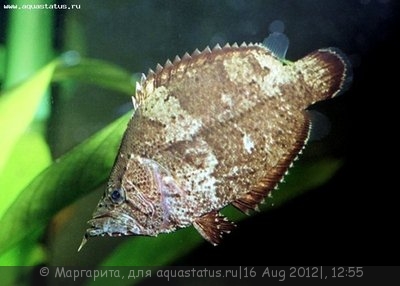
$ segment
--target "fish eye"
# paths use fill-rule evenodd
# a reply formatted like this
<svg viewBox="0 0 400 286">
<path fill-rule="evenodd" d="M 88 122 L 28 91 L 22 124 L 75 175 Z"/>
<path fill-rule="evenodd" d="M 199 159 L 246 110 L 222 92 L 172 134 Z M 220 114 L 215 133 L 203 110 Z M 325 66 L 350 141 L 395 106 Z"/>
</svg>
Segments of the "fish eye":
<svg viewBox="0 0 400 286">
<path fill-rule="evenodd" d="M 112 191 L 110 195 L 111 200 L 115 203 L 120 203 L 125 200 L 124 199 L 123 191 L 120 189 L 116 189 Z"/>
</svg>

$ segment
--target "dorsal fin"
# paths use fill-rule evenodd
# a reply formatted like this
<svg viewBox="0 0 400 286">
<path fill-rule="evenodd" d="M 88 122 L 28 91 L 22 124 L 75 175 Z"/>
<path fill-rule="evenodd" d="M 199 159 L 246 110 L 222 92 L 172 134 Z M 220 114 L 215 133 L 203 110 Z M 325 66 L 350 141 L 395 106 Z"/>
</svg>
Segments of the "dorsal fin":
<svg viewBox="0 0 400 286">
<path fill-rule="evenodd" d="M 201 54 L 201 53 L 197 48 L 193 51 L 192 56 L 193 57 L 197 56 Z"/>
<path fill-rule="evenodd" d="M 207 54 L 211 53 L 212 52 L 210 48 L 209 47 L 208 45 L 202 52 L 202 53 Z"/>
<path fill-rule="evenodd" d="M 158 73 L 162 71 L 163 69 L 163 67 L 158 63 L 156 67 L 156 73 Z"/>
<path fill-rule="evenodd" d="M 182 60 L 188 60 L 192 58 L 187 52 L 182 56 Z"/>
<path fill-rule="evenodd" d="M 181 60 L 181 58 L 177 55 L 176 55 L 173 61 L 173 64 L 176 64 L 180 62 Z"/>
<path fill-rule="evenodd" d="M 148 78 L 150 76 L 154 76 L 155 72 L 151 69 L 149 69 L 148 74 Z"/>
<path fill-rule="evenodd" d="M 213 51 L 218 51 L 222 49 L 221 46 L 217 43 L 212 50 Z"/>
<path fill-rule="evenodd" d="M 174 69 L 182 68 L 182 65 L 189 64 L 187 63 L 192 62 L 202 57 L 206 57 L 209 55 L 214 55 L 231 51 L 235 50 L 246 49 L 257 47 L 258 48 L 263 46 L 258 43 L 256 44 L 243 42 L 240 46 L 235 42 L 231 45 L 228 43 L 221 47 L 220 44 L 216 44 L 212 49 L 208 46 L 202 51 L 196 49 L 190 54 L 186 52 L 182 57 L 176 56 L 173 61 L 167 60 L 164 66 L 157 64 L 155 70 L 149 69 L 148 75 L 143 77 L 136 89 L 136 94 L 135 96 L 139 104 L 140 105 L 150 92 L 152 90 L 161 84 L 164 80 L 168 79 L 171 74 L 174 74 Z"/>
<path fill-rule="evenodd" d="M 165 62 L 164 67 L 167 68 L 174 66 L 173 65 L 173 64 L 169 59 Z"/>
</svg>

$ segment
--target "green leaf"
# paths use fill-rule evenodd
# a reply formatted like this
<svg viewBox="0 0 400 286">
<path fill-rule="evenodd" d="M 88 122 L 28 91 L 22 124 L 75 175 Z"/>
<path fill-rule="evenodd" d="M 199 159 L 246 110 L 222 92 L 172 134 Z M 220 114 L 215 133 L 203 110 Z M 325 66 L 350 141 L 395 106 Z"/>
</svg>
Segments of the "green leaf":
<svg viewBox="0 0 400 286">
<path fill-rule="evenodd" d="M 0 269 L 1 285 L 29 285 L 25 283 L 31 279 L 29 279 L 32 268 L 28 267 L 6 267 L 11 265 L 16 266 L 25 266 L 36 265 L 43 262 L 45 260 L 46 254 L 45 250 L 43 246 L 38 244 L 33 241 L 33 237 L 27 237 L 23 242 L 14 247 L 10 249 L 0 257 Z M 40 229 L 36 230 L 40 232 Z"/>
<path fill-rule="evenodd" d="M 29 236 L 33 237 L 37 239 L 40 232 L 35 234 L 35 230 L 39 229 L 43 230 L 53 216 L 64 207 L 70 204 L 86 194 L 98 186 L 106 180 L 113 163 L 120 141 L 128 120 L 131 115 L 127 114 L 114 122 L 56 161 L 39 175 L 24 189 L 0 220 L 0 224 L 2 227 L 0 234 L 0 255 L 4 253 L 23 239 Z"/>
<path fill-rule="evenodd" d="M 2 45 L 0 45 L 0 82 L 4 80 L 5 75 L 6 57 L 6 50 L 4 46 Z"/>
<path fill-rule="evenodd" d="M 44 139 L 42 134 L 36 131 L 28 131 L 22 135 L 14 147 L 5 168 L 0 174 L 0 190 L 2 191 L 3 195 L 0 201 L 0 217 L 2 217 L 5 211 L 11 204 L 19 194 L 20 191 L 36 176 L 51 163 L 51 155 L 47 144 Z M 4 195 L 6 191 L 8 195 Z"/>
<path fill-rule="evenodd" d="M 203 238 L 191 227 L 167 234 L 162 234 L 157 237 L 134 237 L 119 246 L 106 260 L 101 263 L 101 266 L 158 266 L 167 265 L 186 254 L 187 254 L 202 242 L 203 242 Z M 146 251 L 146 255 L 142 255 L 144 248 Z"/>
<path fill-rule="evenodd" d="M 56 81 L 61 81 L 66 79 L 80 81 L 100 86 L 124 93 L 132 96 L 134 92 L 135 83 L 138 78 L 120 67 L 101 60 L 91 59 L 80 59 L 78 54 L 72 51 L 64 54 L 63 56 L 64 66 L 60 65 L 55 72 L 53 80 Z"/>
<path fill-rule="evenodd" d="M 1 156 L 0 157 L 0 172 L 2 171 L 14 146 L 32 121 L 43 96 L 50 82 L 54 70 L 58 62 L 56 59 L 40 70 L 33 76 L 29 79 L 16 87 L 1 94 L 0 95 L 0 134 L 7 134 L 7 136 L 2 136 L 0 143 Z"/>
<path fill-rule="evenodd" d="M 36 243 L 34 239 L 35 235 L 34 236 L 28 237 L 23 240 L 23 242 L 11 248 L 0 257 L 0 266 L 25 266 L 36 265 L 43 262 L 45 258 L 46 254 L 44 247 L 41 245 Z M 37 229 L 36 232 L 39 233 L 43 229 Z M 0 267 L 0 271 L 3 269 Z"/>
<path fill-rule="evenodd" d="M 6 40 L 7 58 L 5 68 L 5 75 L 4 86 L 8 89 L 24 81 L 30 77 L 52 59 L 54 54 L 52 49 L 54 38 L 53 28 L 55 27 L 53 21 L 55 10 L 49 9 L 13 9 L 8 13 L 7 22 Z M 55 0 L 30 0 L 28 4 L 51 4 Z M 13 4 L 21 6 L 28 3 L 22 0 L 12 0 Z"/>
</svg>

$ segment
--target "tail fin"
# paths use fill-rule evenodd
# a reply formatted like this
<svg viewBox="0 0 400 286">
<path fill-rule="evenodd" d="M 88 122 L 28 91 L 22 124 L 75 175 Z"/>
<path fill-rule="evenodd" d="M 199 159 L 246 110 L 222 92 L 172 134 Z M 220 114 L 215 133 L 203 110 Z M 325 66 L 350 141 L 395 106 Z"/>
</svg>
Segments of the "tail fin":
<svg viewBox="0 0 400 286">
<path fill-rule="evenodd" d="M 307 106 L 319 101 L 331 98 L 343 91 L 350 85 L 352 78 L 351 66 L 346 56 L 339 49 L 333 48 L 328 48 L 326 49 L 321 49 L 311 53 L 303 58 L 294 63 L 296 69 L 302 76 L 311 94 L 308 94 L 306 98 L 308 99 Z"/>
</svg>

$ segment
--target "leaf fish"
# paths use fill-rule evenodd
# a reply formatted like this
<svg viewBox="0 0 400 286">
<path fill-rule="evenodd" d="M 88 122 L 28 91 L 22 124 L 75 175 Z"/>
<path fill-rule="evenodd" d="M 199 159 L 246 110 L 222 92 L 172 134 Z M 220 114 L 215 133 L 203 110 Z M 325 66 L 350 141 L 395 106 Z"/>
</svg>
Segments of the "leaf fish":
<svg viewBox="0 0 400 286">
<path fill-rule="evenodd" d="M 105 191 L 95 210 L 79 249 L 86 243 L 89 237 L 109 235 L 114 236 L 140 235 L 155 236 L 161 233 L 168 233 L 193 225 L 200 235 L 214 245 L 220 244 L 224 234 L 228 233 L 236 226 L 220 213 L 221 209 L 230 204 L 245 213 L 257 209 L 264 199 L 280 182 L 308 140 L 311 127 L 310 117 L 307 108 L 315 102 L 331 98 L 341 92 L 351 77 L 348 61 L 342 52 L 334 48 L 320 49 L 295 62 L 290 62 L 283 59 L 286 50 L 280 53 L 273 50 L 280 45 L 273 44 L 269 50 L 268 39 L 262 44 L 235 44 L 195 50 L 192 54 L 185 53 L 182 58 L 177 56 L 173 61 L 167 60 L 164 66 L 158 65 L 136 84 L 136 93 L 133 98 L 134 112 L 126 130 Z"/>
</svg>

